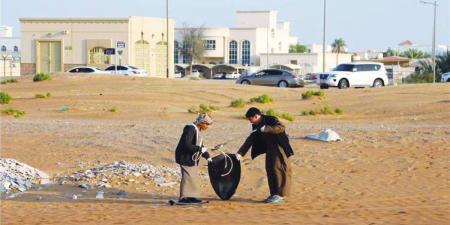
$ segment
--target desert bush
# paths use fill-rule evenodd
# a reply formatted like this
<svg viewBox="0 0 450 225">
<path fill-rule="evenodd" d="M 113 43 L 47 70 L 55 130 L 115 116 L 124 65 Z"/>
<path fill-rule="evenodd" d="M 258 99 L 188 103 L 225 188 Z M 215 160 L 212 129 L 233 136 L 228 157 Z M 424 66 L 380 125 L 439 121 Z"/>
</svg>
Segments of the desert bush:
<svg viewBox="0 0 450 225">
<path fill-rule="evenodd" d="M 113 107 L 109 109 L 109 111 L 114 113 L 117 112 L 117 108 L 118 107 L 114 106 Z"/>
<path fill-rule="evenodd" d="M 312 115 L 310 116 L 319 115 L 332 115 L 336 114 L 340 115 L 343 114 L 343 110 L 340 108 L 335 108 L 334 111 L 331 107 L 327 106 L 324 106 L 324 107 L 316 109 L 306 110 L 301 112 L 300 115 L 305 116 Z"/>
<path fill-rule="evenodd" d="M 35 94 L 35 98 L 46 98 L 46 95 L 42 94 Z"/>
<path fill-rule="evenodd" d="M 4 80 L 0 82 L 1 84 L 14 83 L 18 83 L 18 80 L 16 79 L 8 79 Z"/>
<path fill-rule="evenodd" d="M 294 116 L 287 112 L 283 112 L 285 113 L 282 113 L 280 117 L 283 119 L 290 121 L 294 121 Z"/>
<path fill-rule="evenodd" d="M 214 111 L 218 111 L 221 109 L 218 107 L 204 104 L 200 104 L 197 108 L 197 106 L 193 106 L 190 108 L 188 110 L 189 113 L 208 113 Z"/>
<path fill-rule="evenodd" d="M 287 112 L 281 113 L 278 112 L 272 109 L 267 109 L 269 110 L 263 110 L 261 111 L 263 115 L 273 116 L 279 118 L 284 119 L 290 121 L 294 121 L 294 116 Z"/>
<path fill-rule="evenodd" d="M 51 76 L 48 74 L 43 73 L 39 73 L 37 74 L 33 77 L 33 81 L 35 82 L 49 80 L 51 79 Z"/>
<path fill-rule="evenodd" d="M 319 90 L 320 91 L 315 91 L 309 90 L 301 94 L 303 100 L 305 100 L 309 99 L 314 96 L 323 97 L 325 96 L 323 95 L 325 95 L 323 91 Z"/>
<path fill-rule="evenodd" d="M 51 97 L 51 93 L 49 92 L 47 92 L 46 95 L 46 97 L 49 97 L 47 98 Z"/>
<path fill-rule="evenodd" d="M 240 108 L 244 107 L 246 103 L 245 102 L 242 98 L 240 98 L 238 99 L 232 100 L 230 104 L 231 107 Z"/>
<path fill-rule="evenodd" d="M 11 102 L 12 97 L 8 94 L 5 92 L 0 92 L 0 104 L 9 104 L 10 100 Z"/>
<path fill-rule="evenodd" d="M 250 102 L 262 103 L 263 104 L 272 103 L 273 101 L 273 100 L 269 95 L 265 94 L 262 95 L 257 97 L 255 97 L 250 99 Z"/>
<path fill-rule="evenodd" d="M 2 113 L 7 115 L 11 115 L 17 118 L 20 117 L 21 117 L 25 115 L 25 111 L 23 111 L 11 108 L 10 108 L 3 110 Z"/>
</svg>

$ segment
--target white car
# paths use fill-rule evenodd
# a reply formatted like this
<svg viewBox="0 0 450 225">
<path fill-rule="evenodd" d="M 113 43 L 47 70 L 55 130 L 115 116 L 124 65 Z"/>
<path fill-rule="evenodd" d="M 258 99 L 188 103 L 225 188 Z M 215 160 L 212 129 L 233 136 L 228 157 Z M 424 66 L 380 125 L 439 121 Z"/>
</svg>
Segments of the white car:
<svg viewBox="0 0 450 225">
<path fill-rule="evenodd" d="M 225 79 L 227 73 L 225 72 L 220 72 L 213 75 L 214 80 L 215 79 Z"/>
<path fill-rule="evenodd" d="M 108 67 L 104 70 L 111 74 L 117 74 L 125 75 L 134 76 L 146 76 L 147 74 L 145 70 L 137 68 L 133 66 L 127 65 L 120 65 L 114 66 L 116 65 L 112 65 Z M 117 73 L 116 73 L 116 69 L 117 71 Z M 115 68 L 117 67 L 117 69 Z"/>
<path fill-rule="evenodd" d="M 240 77 L 240 74 L 236 72 L 231 72 L 233 73 L 228 73 L 225 75 L 225 79 L 236 79 Z"/>
<path fill-rule="evenodd" d="M 86 73 L 103 74 L 107 74 L 109 73 L 105 71 L 95 67 L 91 67 L 85 66 L 86 67 L 80 66 L 82 67 L 74 67 L 68 70 L 67 71 L 67 72 L 74 73 Z"/>
<path fill-rule="evenodd" d="M 336 87 L 342 89 L 350 87 L 382 87 L 388 84 L 388 79 L 386 69 L 382 63 L 370 62 L 360 62 L 356 63 L 347 63 L 338 65 L 333 71 L 324 73 L 320 73 L 317 77 L 317 83 L 321 88 Z"/>
<path fill-rule="evenodd" d="M 449 72 L 442 74 L 441 77 L 441 82 L 450 82 L 450 72 Z"/>
</svg>

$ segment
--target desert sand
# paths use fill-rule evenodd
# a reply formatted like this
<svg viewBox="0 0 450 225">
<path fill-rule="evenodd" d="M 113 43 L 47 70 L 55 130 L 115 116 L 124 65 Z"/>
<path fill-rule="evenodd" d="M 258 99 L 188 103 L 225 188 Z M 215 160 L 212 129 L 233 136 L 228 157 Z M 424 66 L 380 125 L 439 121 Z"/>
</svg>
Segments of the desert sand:
<svg viewBox="0 0 450 225">
<path fill-rule="evenodd" d="M 69 193 L 82 193 L 81 188 L 57 184 L 41 190 L 31 190 L 15 198 L 1 200 L 1 224 L 309 224 L 424 224 L 450 224 L 449 178 L 450 152 L 450 84 L 429 84 L 344 90 L 332 89 L 325 90 L 325 99 L 301 100 L 301 93 L 312 88 L 277 89 L 272 87 L 240 86 L 230 82 L 203 80 L 173 80 L 111 76 L 73 75 L 61 74 L 48 81 L 33 83 L 31 77 L 22 77 L 17 84 L 1 85 L 1 89 L 14 97 L 10 104 L 0 106 L 1 111 L 10 107 L 26 111 L 26 115 L 20 119 L 1 114 L 1 157 L 13 158 L 46 172 L 55 177 L 78 171 L 80 163 L 87 165 L 105 164 L 120 160 L 136 163 L 148 163 L 176 168 L 174 161 L 174 151 L 184 125 L 193 121 L 196 115 L 186 112 L 193 105 L 206 104 L 221 108 L 211 114 L 215 122 L 206 133 L 205 144 L 211 146 L 228 141 L 224 151 L 236 152 L 250 130 L 250 124 L 242 117 L 249 106 L 291 113 L 295 118 L 294 122 L 285 121 L 295 155 L 290 159 L 294 171 L 292 193 L 287 202 L 278 206 L 260 203 L 268 195 L 263 156 L 251 161 L 248 154 L 242 163 L 242 178 L 236 194 L 230 201 L 222 201 L 215 195 L 207 178 L 206 161 L 201 161 L 202 181 L 202 195 L 211 202 L 202 206 L 179 207 L 166 205 L 166 200 L 178 198 L 178 184 L 171 188 L 141 184 L 117 185 L 105 190 L 105 199 L 95 199 L 95 190 L 84 192 L 82 198 L 74 200 L 63 197 Z M 305 140 L 303 136 L 317 133 L 329 127 L 341 135 L 343 142 L 327 143 Z M 237 98 L 249 99 L 264 93 L 275 100 L 270 104 L 252 104 L 242 108 L 229 108 L 230 101 Z M 343 115 L 300 116 L 301 111 L 326 106 L 343 108 Z M 121 188 L 131 193 L 122 199 L 113 194 Z M 51 92 L 51 98 L 36 99 L 35 94 L 43 94 Z M 65 112 L 60 112 L 64 104 L 69 109 Z M 114 106 L 117 112 L 109 112 Z"/>
</svg>

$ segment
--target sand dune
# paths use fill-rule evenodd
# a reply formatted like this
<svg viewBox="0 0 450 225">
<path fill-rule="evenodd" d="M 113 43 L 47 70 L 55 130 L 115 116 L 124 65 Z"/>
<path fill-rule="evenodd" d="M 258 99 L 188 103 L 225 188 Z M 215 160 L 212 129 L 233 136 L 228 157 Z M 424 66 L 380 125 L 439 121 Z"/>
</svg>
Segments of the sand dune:
<svg viewBox="0 0 450 225">
<path fill-rule="evenodd" d="M 266 93 L 275 100 L 270 105 L 252 104 L 257 107 L 291 113 L 295 118 L 294 122 L 285 121 L 296 155 L 291 158 L 294 171 L 293 193 L 286 204 L 278 205 L 266 205 L 260 202 L 268 195 L 263 156 L 251 162 L 248 155 L 243 162 L 243 174 L 236 196 L 230 201 L 221 201 L 215 195 L 205 176 L 202 185 L 203 196 L 212 202 L 201 207 L 172 207 L 165 204 L 166 200 L 178 197 L 178 186 L 167 188 L 141 184 L 118 185 L 106 190 L 105 199 L 97 201 L 94 189 L 86 192 L 70 185 L 55 185 L 47 189 L 31 191 L 12 199 L 1 199 L 1 224 L 396 224 L 448 224 L 450 220 L 449 183 L 450 141 L 450 86 L 446 84 L 411 85 L 373 89 L 325 90 L 325 99 L 301 100 L 301 93 L 309 88 L 283 89 L 267 87 L 242 86 L 216 81 L 196 81 L 153 79 L 107 76 L 73 76 L 63 75 L 56 76 L 50 81 L 33 83 L 30 77 L 24 77 L 16 84 L 1 85 L 1 89 L 14 97 L 10 105 L 0 105 L 1 110 L 10 107 L 26 111 L 26 116 L 19 118 L 1 115 L 1 156 L 19 160 L 55 176 L 80 171 L 79 162 L 92 166 L 121 160 L 174 167 L 174 151 L 183 126 L 196 116 L 186 111 L 193 105 L 206 104 L 220 107 L 219 111 L 211 113 L 216 122 L 207 133 L 204 141 L 210 146 L 227 141 L 226 150 L 234 153 L 245 138 L 250 129 L 249 123 L 241 118 L 247 108 L 229 108 L 230 101 L 237 98 L 247 99 Z M 315 134 L 326 128 L 331 128 L 340 134 L 344 141 L 336 143 L 322 143 L 303 139 L 304 135 Z M 301 111 L 326 106 L 343 108 L 344 115 L 312 116 L 300 116 Z M 122 199 L 113 194 L 121 188 L 131 193 Z M 52 97 L 45 99 L 35 99 L 34 94 L 51 92 Z M 64 195 L 82 193 L 82 198 L 73 201 Z M 200 170 L 206 175 L 205 161 Z M 68 112 L 60 112 L 65 104 L 68 108 Z M 109 111 L 113 106 L 118 110 L 114 113 Z"/>
</svg>

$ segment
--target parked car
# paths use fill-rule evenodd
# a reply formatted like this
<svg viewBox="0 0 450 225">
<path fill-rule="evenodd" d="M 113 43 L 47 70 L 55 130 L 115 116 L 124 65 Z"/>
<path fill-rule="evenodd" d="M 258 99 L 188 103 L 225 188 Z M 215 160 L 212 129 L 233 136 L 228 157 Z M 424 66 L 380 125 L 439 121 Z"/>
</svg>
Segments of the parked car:
<svg viewBox="0 0 450 225">
<path fill-rule="evenodd" d="M 117 65 L 117 73 L 115 72 L 116 70 L 115 65 L 111 65 L 104 70 L 108 72 L 111 74 L 119 74 L 133 76 L 145 76 L 147 75 L 146 71 L 133 66 L 127 65 Z"/>
<path fill-rule="evenodd" d="M 183 73 L 180 71 L 175 71 L 174 76 L 176 78 L 182 78 L 183 77 Z"/>
<path fill-rule="evenodd" d="M 336 67 L 333 71 L 324 73 L 320 73 L 317 78 L 317 82 L 321 89 L 331 87 L 337 87 L 341 89 L 351 87 L 382 87 L 388 84 L 388 79 L 386 69 L 382 63 L 370 62 L 360 62 L 356 63 L 351 63 L 341 64 Z"/>
<path fill-rule="evenodd" d="M 236 81 L 237 84 L 255 85 L 276 86 L 284 88 L 287 87 L 295 87 L 304 86 L 304 80 L 299 76 L 290 72 L 285 70 L 275 69 L 265 69 L 267 70 L 262 70 L 256 73 L 244 76 L 244 75 L 240 76 Z"/>
<path fill-rule="evenodd" d="M 74 73 L 88 73 L 101 74 L 105 74 L 109 73 L 105 71 L 98 68 L 93 67 L 89 67 L 85 66 L 87 67 L 74 67 L 68 70 L 67 71 L 67 72 Z"/>
<path fill-rule="evenodd" d="M 196 70 L 192 70 L 191 77 L 194 77 L 199 78 L 202 73 L 200 71 Z"/>
<path fill-rule="evenodd" d="M 225 75 L 225 79 L 236 79 L 240 77 L 240 74 L 236 72 L 232 72 L 230 73 L 226 73 Z"/>
<path fill-rule="evenodd" d="M 226 78 L 226 74 L 228 73 L 225 72 L 220 72 L 213 75 L 214 80 L 215 79 L 225 79 Z"/>
<path fill-rule="evenodd" d="M 441 77 L 441 82 L 450 82 L 450 72 L 449 72 L 442 74 Z"/>
</svg>

